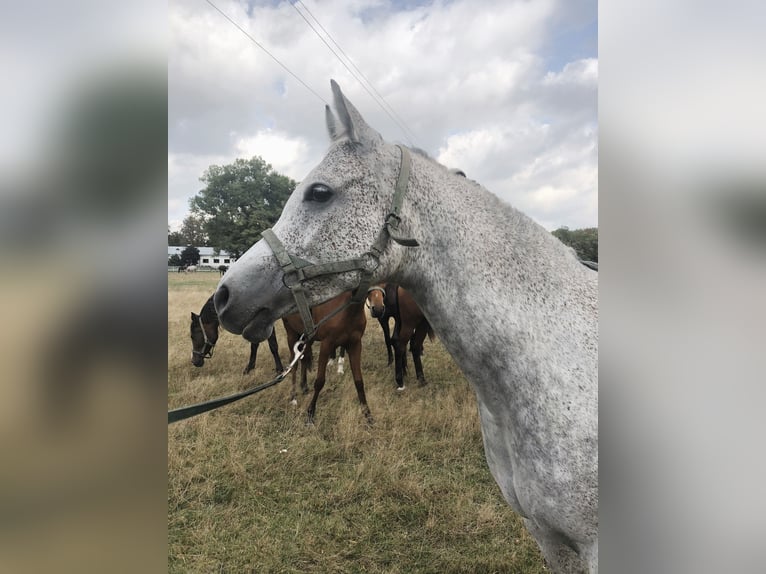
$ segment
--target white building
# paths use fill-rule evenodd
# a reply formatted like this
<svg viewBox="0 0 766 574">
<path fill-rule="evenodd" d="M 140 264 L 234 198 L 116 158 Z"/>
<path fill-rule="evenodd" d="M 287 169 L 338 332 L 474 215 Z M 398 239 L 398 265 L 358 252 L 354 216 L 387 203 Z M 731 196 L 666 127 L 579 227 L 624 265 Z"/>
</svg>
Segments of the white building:
<svg viewBox="0 0 766 574">
<path fill-rule="evenodd" d="M 224 250 L 221 250 L 216 253 L 213 247 L 201 246 L 203 247 L 197 247 L 200 255 L 199 266 L 209 266 L 217 269 L 221 265 L 229 265 L 237 260 Z M 168 246 L 168 258 L 175 254 L 180 256 L 186 247 L 184 246 Z"/>
</svg>

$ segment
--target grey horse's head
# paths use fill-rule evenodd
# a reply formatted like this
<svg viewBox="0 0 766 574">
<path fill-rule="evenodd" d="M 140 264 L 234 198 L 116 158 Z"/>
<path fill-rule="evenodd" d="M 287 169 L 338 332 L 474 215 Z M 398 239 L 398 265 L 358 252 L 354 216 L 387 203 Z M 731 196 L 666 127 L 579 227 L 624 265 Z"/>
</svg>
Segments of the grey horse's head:
<svg viewBox="0 0 766 574">
<path fill-rule="evenodd" d="M 396 146 L 386 143 L 378 133 L 368 126 L 354 106 L 347 100 L 336 83 L 331 81 L 337 118 L 326 106 L 326 123 L 332 143 L 324 159 L 309 173 L 292 193 L 273 231 L 290 254 L 312 263 L 322 263 L 358 258 L 368 251 L 377 238 L 391 204 L 400 164 L 400 151 Z M 295 310 L 292 294 L 283 281 L 283 273 L 269 245 L 262 238 L 233 264 L 219 284 L 214 297 L 215 305 L 221 324 L 231 332 L 244 335 L 251 341 L 262 340 L 267 337 L 275 320 Z M 358 270 L 313 279 L 305 283 L 310 306 L 329 300 L 342 292 L 356 288 L 361 277 Z M 380 280 L 397 262 L 403 248 L 389 243 L 373 276 L 373 280 Z M 406 201 L 401 215 L 407 216 Z"/>
</svg>

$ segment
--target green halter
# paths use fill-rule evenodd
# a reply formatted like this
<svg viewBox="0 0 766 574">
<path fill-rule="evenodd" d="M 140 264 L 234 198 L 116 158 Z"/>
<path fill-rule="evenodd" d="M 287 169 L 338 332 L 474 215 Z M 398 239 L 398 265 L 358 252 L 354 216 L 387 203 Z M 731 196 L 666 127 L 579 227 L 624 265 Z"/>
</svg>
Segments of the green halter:
<svg viewBox="0 0 766 574">
<path fill-rule="evenodd" d="M 368 251 L 358 258 L 328 263 L 312 263 L 289 253 L 271 229 L 263 230 L 262 236 L 272 250 L 283 271 L 283 282 L 292 292 L 304 325 L 304 332 L 308 341 L 312 340 L 319 326 L 314 324 L 303 282 L 322 276 L 360 270 L 361 274 L 359 283 L 348 305 L 362 303 L 366 297 L 373 273 L 378 266 L 380 257 L 384 251 L 389 238 L 403 246 L 414 247 L 419 245 L 415 239 L 402 235 L 399 230 L 401 220 L 400 213 L 409 178 L 411 163 L 411 157 L 408 150 L 402 146 L 397 146 L 402 154 L 399 173 L 390 210 L 386 217 L 376 240 Z M 343 309 L 344 305 L 323 319 L 320 324 Z"/>
</svg>

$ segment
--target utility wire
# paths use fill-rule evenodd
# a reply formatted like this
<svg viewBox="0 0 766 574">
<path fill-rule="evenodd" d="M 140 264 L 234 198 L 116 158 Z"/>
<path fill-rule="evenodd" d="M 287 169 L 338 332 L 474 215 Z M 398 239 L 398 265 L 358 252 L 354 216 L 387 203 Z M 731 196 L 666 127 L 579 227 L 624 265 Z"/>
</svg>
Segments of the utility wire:
<svg viewBox="0 0 766 574">
<path fill-rule="evenodd" d="M 212 2 L 209 0 L 204 0 L 232 24 L 238 29 L 285 70 L 321 101 L 326 105 L 329 105 L 319 94 L 310 87 L 299 77 L 294 73 L 285 65 L 272 54 L 261 44 L 256 40 L 245 30 Z"/>
<path fill-rule="evenodd" d="M 296 0 L 296 3 L 300 3 L 305 11 L 306 11 L 332 42 L 345 57 L 351 65 L 367 83 L 379 98 L 390 110 L 393 115 L 402 123 L 399 125 L 415 139 L 413 132 L 409 129 L 404 121 L 398 115 L 394 109 L 377 90 L 372 83 L 355 64 L 348 54 L 343 49 L 334 39 L 330 33 L 326 30 L 310 10 L 301 0 Z"/>
<path fill-rule="evenodd" d="M 413 145 L 412 140 L 416 139 L 404 122 L 398 115 L 393 108 L 375 88 L 369 80 L 354 63 L 348 55 L 301 0 L 296 0 L 296 2 L 289 1 L 296 12 L 297 12 L 320 39 L 360 84 L 381 108 L 402 130 L 409 144 Z M 303 8 L 311 17 L 348 61 L 369 86 L 369 89 L 365 84 L 328 43 L 305 16 L 297 7 L 297 3 L 300 3 Z"/>
<path fill-rule="evenodd" d="M 289 2 L 296 11 L 336 57 L 382 109 L 402 130 L 410 145 L 413 145 L 414 135 L 398 115 L 393 108 L 377 90 L 330 34 L 301 0 L 297 0 L 316 23 L 344 56 L 359 75 L 352 71 L 346 63 L 328 43 L 293 2 Z M 281 67 L 323 103 L 329 106 L 326 100 L 308 85 L 236 22 L 210 0 L 204 0 Z M 363 77 L 364 83 L 359 76 Z M 365 83 L 369 84 L 369 89 Z"/>
</svg>

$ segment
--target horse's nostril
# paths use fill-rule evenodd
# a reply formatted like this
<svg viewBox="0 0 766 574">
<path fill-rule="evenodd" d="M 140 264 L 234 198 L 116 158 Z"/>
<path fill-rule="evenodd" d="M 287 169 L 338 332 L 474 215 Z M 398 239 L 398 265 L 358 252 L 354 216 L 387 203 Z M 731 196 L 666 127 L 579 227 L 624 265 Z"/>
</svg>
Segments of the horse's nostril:
<svg viewBox="0 0 766 574">
<path fill-rule="evenodd" d="M 224 285 L 220 285 L 216 291 L 214 295 L 214 303 L 216 311 L 219 315 L 223 310 L 228 302 L 229 296 L 229 289 Z"/>
</svg>

